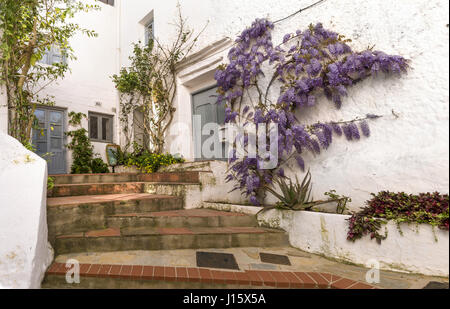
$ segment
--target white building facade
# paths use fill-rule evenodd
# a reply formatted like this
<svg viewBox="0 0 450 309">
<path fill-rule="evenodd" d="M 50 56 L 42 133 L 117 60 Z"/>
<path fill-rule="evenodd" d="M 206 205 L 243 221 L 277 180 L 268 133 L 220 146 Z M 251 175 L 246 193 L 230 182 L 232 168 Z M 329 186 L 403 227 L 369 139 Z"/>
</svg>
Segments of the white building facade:
<svg viewBox="0 0 450 309">
<path fill-rule="evenodd" d="M 371 193 L 383 190 L 404 191 L 414 193 L 432 191 L 448 192 L 449 182 L 449 108 L 448 2 L 442 0 L 424 1 L 326 0 L 277 25 L 274 31 L 274 41 L 281 41 L 284 34 L 307 28 L 310 23 L 322 22 L 325 27 L 352 39 L 352 47 L 359 51 L 371 46 L 390 54 L 398 54 L 410 60 L 412 68 L 408 74 L 400 78 L 374 78 L 361 83 L 350 90 L 341 110 L 330 109 L 328 104 L 319 104 L 306 115 L 302 115 L 302 120 L 308 123 L 355 118 L 370 113 L 385 116 L 372 124 L 372 137 L 356 142 L 336 139 L 330 149 L 319 156 L 305 158 L 313 176 L 315 197 L 320 197 L 324 192 L 334 189 L 339 193 L 352 197 L 355 205 L 361 206 Z M 82 112 L 90 116 L 90 124 L 86 119 L 82 125 L 98 134 L 93 140 L 95 151 L 105 159 L 105 145 L 110 144 L 121 144 L 123 140 L 119 120 L 119 96 L 110 77 L 128 64 L 133 42 L 144 41 L 149 30 L 163 44 L 171 43 L 175 29 L 172 23 L 176 18 L 177 0 L 109 0 L 96 2 L 102 10 L 79 15 L 76 20 L 84 27 L 98 32 L 98 38 L 88 38 L 79 34 L 71 41 L 77 60 L 69 63 L 72 72 L 64 79 L 46 88 L 46 93 L 55 96 L 56 106 L 48 110 L 63 113 L 63 128 L 67 129 L 67 116 L 70 111 Z M 285 0 L 276 2 L 269 0 L 248 1 L 182 0 L 181 5 L 182 13 L 191 28 L 198 32 L 207 25 L 192 55 L 179 67 L 175 117 L 166 144 L 168 152 L 182 154 L 189 162 L 196 159 L 192 119 L 199 102 L 215 87 L 214 73 L 218 65 L 224 62 L 235 37 L 256 18 L 280 19 L 316 1 L 308 0 Z M 64 173 L 70 170 L 70 153 L 63 149 L 64 164 L 57 173 Z M 0 97 L 0 130 L 6 131 L 6 112 Z M 293 167 L 289 173 L 301 173 Z"/>
</svg>

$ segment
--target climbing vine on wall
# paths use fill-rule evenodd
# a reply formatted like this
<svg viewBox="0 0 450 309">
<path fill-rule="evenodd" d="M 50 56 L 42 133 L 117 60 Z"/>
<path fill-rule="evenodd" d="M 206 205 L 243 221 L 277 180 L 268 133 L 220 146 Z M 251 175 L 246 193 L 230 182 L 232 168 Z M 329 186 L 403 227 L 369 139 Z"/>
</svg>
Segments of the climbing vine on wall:
<svg viewBox="0 0 450 309">
<path fill-rule="evenodd" d="M 356 52 L 348 45 L 351 41 L 335 32 L 325 29 L 321 23 L 285 35 L 281 44 L 275 45 L 272 40 L 272 35 L 275 25 L 267 19 L 256 19 L 251 26 L 243 31 L 228 54 L 228 64 L 220 66 L 215 75 L 219 87 L 218 94 L 218 104 L 226 104 L 226 122 L 239 124 L 244 127 L 250 124 L 260 125 L 274 123 L 278 125 L 278 165 L 272 169 L 263 169 L 261 164 L 269 159 L 258 154 L 268 152 L 259 150 L 256 159 L 246 155 L 238 157 L 235 149 L 230 155 L 230 172 L 226 180 L 236 182 L 235 190 L 240 190 L 254 205 L 260 205 L 264 199 L 266 188 L 272 185 L 276 177 L 284 177 L 283 164 L 294 158 L 301 169 L 305 168 L 304 155 L 308 152 L 316 155 L 329 148 L 333 140 L 333 135 L 344 135 L 349 140 L 359 140 L 362 136 L 370 137 L 370 130 L 368 120 L 375 119 L 381 116 L 370 114 L 346 121 L 332 122 L 321 122 L 311 125 L 301 124 L 294 113 L 301 113 L 318 104 L 318 99 L 323 96 L 333 103 L 330 108 L 341 108 L 351 86 L 373 75 L 381 74 L 398 74 L 406 72 L 408 68 L 407 60 L 400 56 L 393 56 L 372 49 Z M 249 146 L 249 138 L 244 136 L 244 146 Z M 269 138 L 265 145 L 270 145 Z"/>
<path fill-rule="evenodd" d="M 81 122 L 83 118 L 87 118 L 85 114 L 81 113 L 69 112 L 69 125 L 76 129 L 65 133 L 71 140 L 67 147 L 68 149 L 72 151 L 72 160 L 71 173 L 74 174 L 101 173 L 109 173 L 108 165 L 99 157 L 95 158 L 94 155 L 94 148 L 88 135 L 88 131 L 82 127 Z"/>
</svg>

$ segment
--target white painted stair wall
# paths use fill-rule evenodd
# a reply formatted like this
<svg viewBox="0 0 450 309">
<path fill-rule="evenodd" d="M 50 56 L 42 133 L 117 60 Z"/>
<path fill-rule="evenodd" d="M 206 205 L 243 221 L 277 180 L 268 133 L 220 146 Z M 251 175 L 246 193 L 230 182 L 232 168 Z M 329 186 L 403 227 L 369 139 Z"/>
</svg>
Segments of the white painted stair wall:
<svg viewBox="0 0 450 309">
<path fill-rule="evenodd" d="M 0 131 L 0 288 L 10 289 L 15 288 L 25 289 L 30 288 L 39 288 L 47 268 L 53 259 L 53 251 L 48 241 L 48 236 L 46 206 L 46 195 L 47 173 L 46 161 L 23 147 L 20 142 Z"/>
</svg>

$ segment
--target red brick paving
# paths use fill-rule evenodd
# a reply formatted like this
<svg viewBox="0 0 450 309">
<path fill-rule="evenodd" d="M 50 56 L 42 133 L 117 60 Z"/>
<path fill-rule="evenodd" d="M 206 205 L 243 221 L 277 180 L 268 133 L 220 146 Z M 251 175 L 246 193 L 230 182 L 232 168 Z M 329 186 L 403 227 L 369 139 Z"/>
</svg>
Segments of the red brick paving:
<svg viewBox="0 0 450 309">
<path fill-rule="evenodd" d="M 144 266 L 141 278 L 144 280 L 153 280 L 154 267 L 152 266 Z"/>
<path fill-rule="evenodd" d="M 247 273 L 239 272 L 235 272 L 236 282 L 237 284 L 242 285 L 251 285 L 251 281 L 250 277 Z"/>
<path fill-rule="evenodd" d="M 98 276 L 101 277 L 105 278 L 109 277 L 109 273 L 111 269 L 112 265 L 102 265 L 98 273 Z"/>
<path fill-rule="evenodd" d="M 80 276 L 85 277 L 109 278 L 144 280 L 174 281 L 183 282 L 199 282 L 215 284 L 229 284 L 245 286 L 266 286 L 276 288 L 289 288 L 293 289 L 306 288 L 316 288 L 325 289 L 329 288 L 342 289 L 372 289 L 376 287 L 349 279 L 326 273 L 309 272 L 269 271 L 254 270 L 234 271 L 213 270 L 202 268 L 169 267 L 157 266 L 126 265 L 80 264 Z M 57 275 L 64 276 L 66 272 L 64 263 L 53 263 L 47 271 L 47 275 Z"/>
<path fill-rule="evenodd" d="M 120 273 L 120 277 L 123 278 L 129 279 L 130 276 L 131 278 L 131 274 L 133 266 L 131 265 L 123 265 Z"/>
<path fill-rule="evenodd" d="M 305 288 L 309 288 L 307 289 L 315 288 L 317 287 L 317 283 L 306 273 L 300 272 L 294 272 L 294 273 L 297 277 L 299 279 L 302 281 L 304 289 Z"/>
<path fill-rule="evenodd" d="M 337 289 L 345 289 L 349 288 L 357 283 L 357 282 L 354 281 L 346 278 L 341 278 L 341 279 L 331 284 L 331 287 Z"/>
<path fill-rule="evenodd" d="M 80 275 L 84 275 L 88 273 L 91 266 L 91 264 L 80 264 Z M 119 267 L 121 267 L 120 265 Z"/>
<path fill-rule="evenodd" d="M 177 281 L 183 282 L 184 281 L 188 281 L 189 278 L 188 273 L 186 267 L 176 267 L 176 271 Z"/>
<path fill-rule="evenodd" d="M 102 266 L 103 265 L 97 264 L 92 264 L 88 271 L 87 272 L 84 276 L 89 277 L 99 277 L 99 272 Z"/>
<path fill-rule="evenodd" d="M 165 270 L 164 274 L 166 282 L 167 281 L 176 281 L 177 278 L 175 268 L 173 267 L 165 267 L 164 270 Z"/>
<path fill-rule="evenodd" d="M 109 272 L 109 276 L 113 278 L 120 278 L 120 276 L 122 265 L 113 265 L 110 270 Z"/>
<path fill-rule="evenodd" d="M 189 276 L 189 281 L 194 282 L 200 282 L 200 273 L 198 268 L 187 268 L 188 278 Z"/>
<path fill-rule="evenodd" d="M 259 271 L 246 271 L 246 274 L 249 276 L 251 283 L 252 286 L 261 286 L 263 285 L 263 281 L 259 274 L 258 275 Z"/>
<path fill-rule="evenodd" d="M 202 268 L 200 270 L 199 268 L 199 273 L 201 282 L 207 283 L 211 283 L 213 282 L 212 273 L 211 275 L 211 270 Z"/>
<path fill-rule="evenodd" d="M 144 267 L 139 265 L 136 265 L 132 267 L 131 276 L 134 279 L 141 279 Z"/>
<path fill-rule="evenodd" d="M 289 279 L 285 276 L 284 276 L 282 272 L 276 271 L 270 271 L 270 273 L 275 280 L 276 282 L 276 287 L 283 288 L 288 288 L 290 287 L 290 283 Z"/>
<path fill-rule="evenodd" d="M 309 272 L 306 274 L 313 279 L 316 283 L 316 284 L 320 286 L 321 285 L 326 285 L 328 284 L 328 280 L 327 280 L 322 276 L 319 273 Z"/>
<path fill-rule="evenodd" d="M 153 279 L 156 280 L 164 280 L 164 267 L 162 266 L 155 266 L 154 268 L 154 272 Z"/>
</svg>

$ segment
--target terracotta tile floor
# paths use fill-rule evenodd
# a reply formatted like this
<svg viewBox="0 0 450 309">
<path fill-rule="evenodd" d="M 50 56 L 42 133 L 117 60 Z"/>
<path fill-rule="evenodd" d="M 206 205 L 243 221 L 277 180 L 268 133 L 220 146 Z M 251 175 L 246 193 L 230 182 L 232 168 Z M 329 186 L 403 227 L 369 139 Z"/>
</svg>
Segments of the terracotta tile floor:
<svg viewBox="0 0 450 309">
<path fill-rule="evenodd" d="M 69 259 L 75 259 L 84 265 L 115 265 L 114 270 L 112 266 L 109 273 L 119 277 L 122 265 L 138 267 L 143 267 L 142 278 L 154 278 L 154 272 L 153 268 L 158 267 L 158 276 L 162 277 L 161 268 L 165 269 L 164 275 L 173 280 L 215 280 L 215 282 L 251 282 L 255 285 L 261 286 L 265 283 L 270 286 L 286 287 L 289 282 L 289 287 L 313 287 L 326 284 L 336 288 L 368 288 L 365 278 L 368 269 L 359 266 L 340 263 L 312 254 L 288 247 L 278 248 L 242 248 L 187 250 L 137 251 L 74 254 L 60 255 L 54 261 L 58 263 L 64 263 Z M 421 289 L 431 281 L 448 282 L 448 278 L 434 277 L 386 271 L 380 271 L 380 283 L 372 285 L 379 288 L 392 288 L 396 289 L 417 288 Z M 198 268 L 196 262 L 196 251 L 230 253 L 234 255 L 239 266 L 240 271 L 231 272 L 219 269 L 210 269 Z M 259 252 L 286 255 L 290 258 L 291 265 L 278 265 L 260 262 Z M 101 275 L 99 270 L 97 275 Z"/>
</svg>

